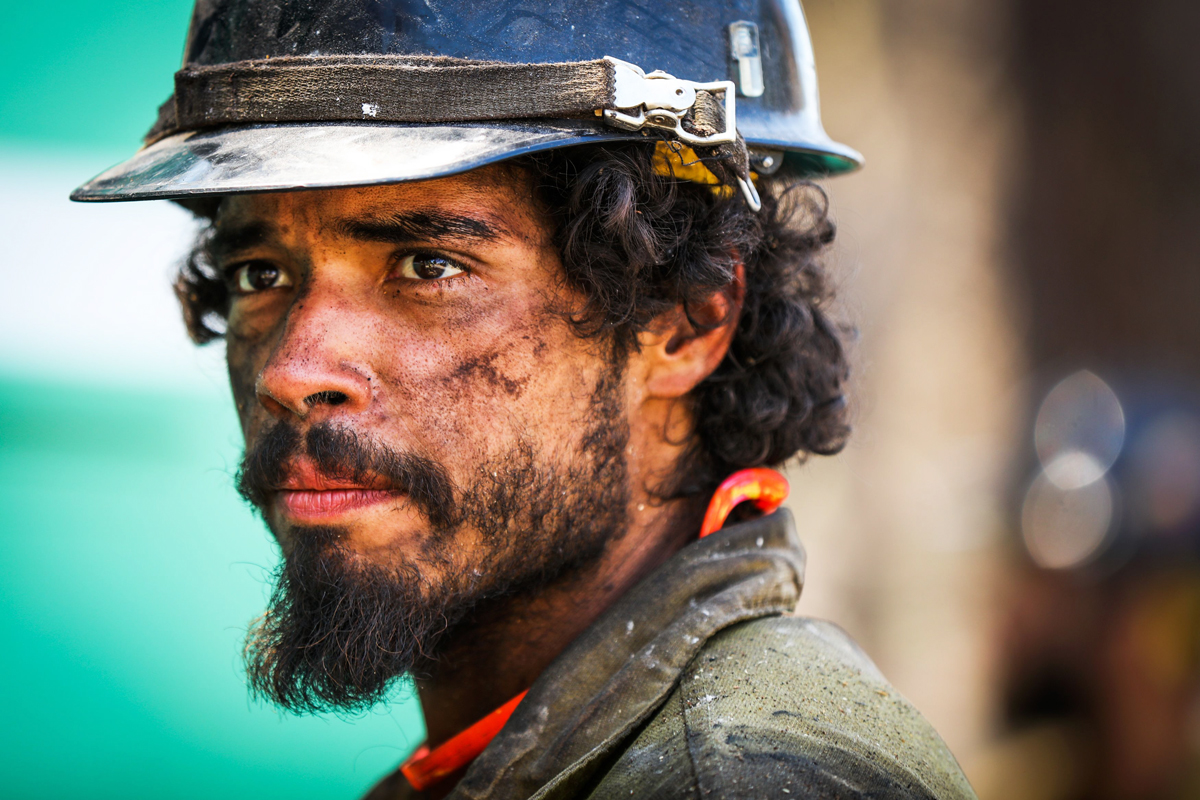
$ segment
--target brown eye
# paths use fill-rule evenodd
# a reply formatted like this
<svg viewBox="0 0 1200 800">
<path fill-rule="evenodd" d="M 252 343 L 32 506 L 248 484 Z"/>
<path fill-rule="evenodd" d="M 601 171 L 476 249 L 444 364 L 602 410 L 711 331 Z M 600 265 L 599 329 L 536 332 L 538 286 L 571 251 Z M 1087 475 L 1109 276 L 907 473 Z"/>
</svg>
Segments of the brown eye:
<svg viewBox="0 0 1200 800">
<path fill-rule="evenodd" d="M 449 277 L 463 273 L 464 269 L 447 258 L 433 255 L 421 254 L 407 255 L 403 260 L 401 266 L 401 273 L 403 277 L 415 280 L 428 281 Z"/>
<path fill-rule="evenodd" d="M 232 281 L 238 293 L 249 294 L 292 285 L 290 279 L 281 269 L 267 262 L 259 261 L 253 261 L 242 265 L 234 272 Z"/>
</svg>

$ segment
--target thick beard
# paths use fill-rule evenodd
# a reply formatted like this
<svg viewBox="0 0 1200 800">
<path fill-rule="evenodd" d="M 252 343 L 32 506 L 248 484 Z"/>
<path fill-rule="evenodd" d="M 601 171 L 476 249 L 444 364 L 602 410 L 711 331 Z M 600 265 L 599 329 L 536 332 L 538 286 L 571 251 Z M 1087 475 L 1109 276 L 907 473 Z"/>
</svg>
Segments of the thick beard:
<svg viewBox="0 0 1200 800">
<path fill-rule="evenodd" d="M 291 545 L 276 574 L 268 609 L 249 629 L 244 656 L 253 693 L 295 713 L 364 710 L 384 698 L 395 678 L 434 667 L 442 643 L 496 598 L 528 595 L 597 561 L 608 542 L 622 535 L 627 525 L 628 491 L 625 451 L 629 436 L 621 400 L 621 368 L 615 367 L 598 383 L 577 455 L 566 468 L 542 462 L 531 442 L 522 439 L 507 455 L 480 465 L 474 481 L 461 492 L 453 492 L 444 469 L 432 462 L 365 443 L 350 431 L 313 428 L 304 448 L 326 473 L 346 476 L 373 469 L 406 484 L 422 486 L 412 499 L 430 521 L 430 537 L 418 562 L 383 568 L 363 561 L 343 545 L 344 530 L 328 527 L 293 528 Z M 302 447 L 298 433 L 283 429 L 246 454 L 238 487 L 249 500 L 257 501 L 273 470 Z M 479 531 L 485 552 L 468 567 L 455 567 L 454 549 L 465 526 Z"/>
</svg>

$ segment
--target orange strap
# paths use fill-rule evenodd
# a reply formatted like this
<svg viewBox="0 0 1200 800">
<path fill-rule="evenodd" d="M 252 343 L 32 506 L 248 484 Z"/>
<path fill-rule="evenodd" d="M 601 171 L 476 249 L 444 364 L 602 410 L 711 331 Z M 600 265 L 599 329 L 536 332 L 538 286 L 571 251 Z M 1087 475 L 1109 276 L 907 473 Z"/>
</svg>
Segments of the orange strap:
<svg viewBox="0 0 1200 800">
<path fill-rule="evenodd" d="M 507 722 L 527 692 L 521 693 L 466 729 L 432 750 L 423 745 L 401 766 L 401 771 L 415 790 L 422 791 L 471 763 L 491 742 Z M 764 468 L 752 468 L 734 473 L 721 484 L 712 497 L 701 528 L 700 538 L 720 529 L 733 509 L 741 502 L 751 501 L 765 514 L 775 511 L 787 497 L 789 489 L 786 479 L 776 471 Z"/>
<path fill-rule="evenodd" d="M 790 487 L 786 479 L 777 471 L 766 468 L 752 468 L 739 471 L 730 476 L 716 490 L 711 500 L 701 527 L 700 539 L 720 529 L 734 508 L 742 502 L 750 501 L 765 514 L 772 513 L 780 507 L 788 495 Z"/>
<path fill-rule="evenodd" d="M 422 791 L 470 763 L 481 753 L 504 726 L 527 692 L 522 692 L 506 703 L 431 751 L 427 746 L 422 746 L 401 766 L 401 771 L 416 790 Z"/>
</svg>

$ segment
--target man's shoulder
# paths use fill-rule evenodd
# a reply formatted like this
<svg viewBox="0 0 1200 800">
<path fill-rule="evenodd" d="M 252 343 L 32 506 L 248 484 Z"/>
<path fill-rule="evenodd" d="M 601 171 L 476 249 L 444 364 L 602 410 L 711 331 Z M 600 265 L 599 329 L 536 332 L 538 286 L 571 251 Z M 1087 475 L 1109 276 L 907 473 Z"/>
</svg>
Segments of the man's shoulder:
<svg viewBox="0 0 1200 800">
<path fill-rule="evenodd" d="M 689 666 L 676 690 L 606 775 L 593 797 L 639 796 L 660 798 L 795 796 L 802 797 L 969 798 L 975 797 L 952 755 L 926 720 L 888 684 L 866 655 L 841 629 L 827 622 L 795 617 L 766 617 L 730 627 L 710 639 Z"/>
</svg>

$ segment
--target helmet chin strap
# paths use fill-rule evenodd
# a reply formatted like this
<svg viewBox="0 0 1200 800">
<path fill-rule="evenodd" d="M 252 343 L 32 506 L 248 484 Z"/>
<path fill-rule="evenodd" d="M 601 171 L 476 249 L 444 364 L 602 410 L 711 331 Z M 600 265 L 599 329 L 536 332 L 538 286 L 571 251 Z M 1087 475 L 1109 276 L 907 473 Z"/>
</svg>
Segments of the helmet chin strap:
<svg viewBox="0 0 1200 800">
<path fill-rule="evenodd" d="M 525 690 L 469 727 L 432 750 L 423 744 L 401 767 L 401 772 L 416 791 L 423 791 L 465 767 L 483 752 L 504 726 L 527 693 Z M 751 502 L 764 514 L 772 513 L 780 507 L 789 493 L 789 483 L 779 472 L 768 468 L 751 468 L 736 472 L 720 484 L 711 499 L 698 538 L 710 535 L 721 528 L 734 508 L 742 502 Z"/>
</svg>

